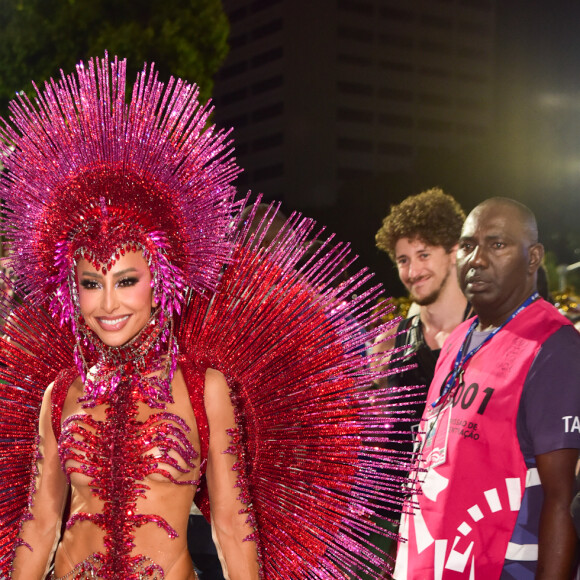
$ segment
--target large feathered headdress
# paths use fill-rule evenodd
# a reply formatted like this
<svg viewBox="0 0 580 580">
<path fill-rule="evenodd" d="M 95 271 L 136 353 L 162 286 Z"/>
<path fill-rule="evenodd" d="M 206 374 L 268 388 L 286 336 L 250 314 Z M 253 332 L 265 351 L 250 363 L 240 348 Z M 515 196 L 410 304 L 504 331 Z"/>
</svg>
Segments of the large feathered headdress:
<svg viewBox="0 0 580 580">
<path fill-rule="evenodd" d="M 72 318 L 74 306 L 74 281 L 71 274 L 75 261 L 82 257 L 105 272 L 123 252 L 141 249 L 152 270 L 155 297 L 167 313 L 178 307 L 185 286 L 198 290 L 214 287 L 229 250 L 226 240 L 230 228 L 234 190 L 230 183 L 240 170 L 229 156 L 227 134 L 207 125 L 211 109 L 198 105 L 196 86 L 171 78 L 166 88 L 152 67 L 138 75 L 128 104 L 125 92 L 126 62 L 106 58 L 90 60 L 87 67 L 78 64 L 76 73 L 46 83 L 43 91 L 36 88 L 35 104 L 22 94 L 11 105 L 10 121 L 0 125 L 0 145 L 6 170 L 0 178 L 0 197 L 5 201 L 4 228 L 18 285 L 36 303 L 49 300 L 51 309 L 63 322 Z"/>
</svg>

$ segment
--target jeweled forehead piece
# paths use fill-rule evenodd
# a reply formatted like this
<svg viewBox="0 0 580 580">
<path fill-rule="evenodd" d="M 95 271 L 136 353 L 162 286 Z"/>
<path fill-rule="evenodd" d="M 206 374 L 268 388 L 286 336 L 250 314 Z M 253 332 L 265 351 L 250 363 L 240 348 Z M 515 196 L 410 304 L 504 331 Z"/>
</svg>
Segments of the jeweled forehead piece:
<svg viewBox="0 0 580 580">
<path fill-rule="evenodd" d="M 79 252 L 95 266 L 110 266 L 111 258 L 126 247 L 135 250 L 137 244 L 144 247 L 151 253 L 161 250 L 156 244 L 165 231 L 179 231 L 188 225 L 174 223 L 181 217 L 177 208 L 173 207 L 171 194 L 164 191 L 164 185 L 143 179 L 126 171 L 108 167 L 84 173 L 66 184 L 67 190 L 60 197 L 71 201 L 71 208 L 52 208 L 46 214 L 37 233 L 39 247 L 46 247 L 44 254 L 48 262 L 55 259 L 52 250 L 54 243 L 52 239 L 67 240 L 67 258 L 71 264 Z M 171 259 L 174 264 L 185 265 L 187 261 L 187 251 L 183 237 L 174 236 L 171 246 Z M 109 204 L 113 198 L 117 205 Z"/>
<path fill-rule="evenodd" d="M 79 248 L 84 247 L 98 262 L 107 262 L 116 251 L 128 242 L 152 243 L 152 251 L 160 248 L 170 264 L 179 269 L 186 285 L 198 290 L 213 288 L 230 251 L 226 240 L 230 232 L 235 190 L 231 183 L 239 171 L 229 154 L 227 134 L 207 125 L 211 108 L 198 106 L 196 86 L 171 78 L 166 86 L 159 81 L 153 67 L 138 74 L 129 103 L 125 98 L 125 61 L 105 57 L 77 67 L 77 73 L 47 82 L 33 103 L 24 95 L 10 104 L 11 119 L 0 127 L 0 147 L 5 155 L 5 171 L 0 177 L 0 196 L 6 203 L 4 226 L 20 286 L 35 302 L 49 298 L 62 286 L 66 263 Z"/>
</svg>

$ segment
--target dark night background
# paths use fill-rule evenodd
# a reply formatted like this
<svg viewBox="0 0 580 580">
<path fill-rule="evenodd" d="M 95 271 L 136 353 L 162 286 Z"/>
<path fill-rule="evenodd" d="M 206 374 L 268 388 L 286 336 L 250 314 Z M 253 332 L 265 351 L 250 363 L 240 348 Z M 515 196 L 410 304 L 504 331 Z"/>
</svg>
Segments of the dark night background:
<svg viewBox="0 0 580 580">
<path fill-rule="evenodd" d="M 354 251 L 360 255 L 360 265 L 369 266 L 385 286 L 388 294 L 397 296 L 406 293 L 388 257 L 374 248 L 374 235 L 392 203 L 397 203 L 407 196 L 434 186 L 442 187 L 459 200 L 466 213 L 485 198 L 497 195 L 515 198 L 529 206 L 537 215 L 541 240 L 546 247 L 552 290 L 557 290 L 556 265 L 580 261 L 580 230 L 578 223 L 580 212 L 580 3 L 570 0 L 547 2 L 536 0 L 497 1 L 496 58 L 496 108 L 490 137 L 481 145 L 454 153 L 442 151 L 436 158 L 419 160 L 419 169 L 411 174 L 397 174 L 352 184 L 339 191 L 339 203 L 334 207 L 318 211 L 304 210 L 338 233 L 339 237 L 351 241 Z M 578 286 L 573 273 L 568 279 Z"/>
<path fill-rule="evenodd" d="M 488 135 L 479 144 L 459 149 L 419 153 L 412 172 L 384 174 L 342 181 L 333 206 L 312 202 L 301 206 L 281 198 L 283 212 L 299 211 L 317 219 L 340 239 L 351 241 L 354 252 L 360 255 L 359 266 L 371 267 L 390 295 L 401 296 L 405 292 L 388 257 L 375 249 L 374 236 L 391 204 L 430 187 L 439 186 L 457 198 L 467 212 L 489 196 L 500 195 L 516 198 L 529 206 L 538 216 L 541 238 L 548 251 L 547 260 L 553 291 L 557 285 L 556 264 L 580 262 L 580 230 L 577 225 L 580 205 L 580 4 L 577 0 L 491 0 L 483 5 L 495 6 L 493 117 Z M 0 97 L 2 106 L 13 91 L 30 86 L 29 80 L 57 76 L 61 67 L 69 71 L 79 59 L 102 54 L 105 49 L 129 58 L 129 66 L 139 68 L 144 60 L 155 60 L 164 79 L 171 73 L 199 82 L 207 97 L 227 51 L 227 23 L 222 9 L 229 4 L 235 11 L 246 2 L 207 0 L 168 0 L 163 4 L 150 0 L 115 3 L 108 0 L 0 0 Z M 325 3 L 321 0 L 256 0 L 249 4 L 267 7 L 283 5 L 286 16 L 298 23 L 298 32 L 307 38 L 294 39 L 306 57 L 324 49 L 324 40 L 309 32 L 316 31 L 315 15 L 323 19 Z M 465 9 L 470 0 L 442 0 L 416 4 L 432 12 Z M 266 200 L 276 199 L 276 191 L 258 187 L 250 180 L 240 182 L 240 193 L 250 190 L 263 193 Z M 304 92 L 303 99 L 316 99 L 318 94 L 307 85 L 296 88 Z M 580 289 L 580 274 L 568 278 Z M 231 42 L 230 53 L 241 50 Z M 413 5 L 400 0 L 400 8 Z M 295 163 L 291 154 L 283 162 Z M 241 147 L 237 152 L 243 167 Z"/>
</svg>

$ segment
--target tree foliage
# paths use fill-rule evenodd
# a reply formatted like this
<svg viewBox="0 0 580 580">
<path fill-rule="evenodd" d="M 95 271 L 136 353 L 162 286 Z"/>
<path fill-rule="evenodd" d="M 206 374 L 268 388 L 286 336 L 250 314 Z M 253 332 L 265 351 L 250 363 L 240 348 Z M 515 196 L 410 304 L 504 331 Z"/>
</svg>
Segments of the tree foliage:
<svg viewBox="0 0 580 580">
<path fill-rule="evenodd" d="M 213 77 L 227 53 L 228 23 L 220 0 L 0 0 L 0 114 L 5 115 L 7 103 L 17 91 L 30 89 L 32 80 L 39 84 L 51 77 L 59 76 L 61 69 L 69 74 L 79 61 L 108 53 L 128 60 L 128 78 L 132 79 L 145 62 L 154 62 L 162 80 L 167 80 L 171 74 L 199 84 L 202 100 L 209 98 L 213 87 Z"/>
</svg>

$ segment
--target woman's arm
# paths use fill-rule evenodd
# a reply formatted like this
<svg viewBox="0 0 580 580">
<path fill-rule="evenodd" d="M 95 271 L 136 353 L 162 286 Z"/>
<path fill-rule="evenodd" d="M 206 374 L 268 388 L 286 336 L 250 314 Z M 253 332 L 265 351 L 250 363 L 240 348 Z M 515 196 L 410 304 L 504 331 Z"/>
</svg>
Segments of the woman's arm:
<svg viewBox="0 0 580 580">
<path fill-rule="evenodd" d="M 31 483 L 31 500 L 30 517 L 22 525 L 19 537 L 22 543 L 16 550 L 13 565 L 12 580 L 31 580 L 44 578 L 60 536 L 61 521 L 68 488 L 66 478 L 61 468 L 56 441 L 52 430 L 51 419 L 51 385 L 45 392 L 40 412 L 38 449 L 36 465 L 38 470 Z"/>
<path fill-rule="evenodd" d="M 255 530 L 246 522 L 248 515 L 240 512 L 246 507 L 238 498 L 242 490 L 236 486 L 238 472 L 232 469 L 238 457 L 231 453 L 225 453 L 232 445 L 231 437 L 227 431 L 236 427 L 229 388 L 222 373 L 209 368 L 206 373 L 204 398 L 210 431 L 207 477 L 212 523 L 226 577 L 232 580 L 254 580 L 258 578 L 259 566 L 255 541 L 243 541 Z"/>
<path fill-rule="evenodd" d="M 390 360 L 392 355 L 391 350 L 395 347 L 395 343 L 397 327 L 396 326 L 376 337 L 370 349 L 370 354 L 378 356 L 378 366 L 375 367 L 376 370 L 382 373 L 387 371 L 389 366 Z M 382 387 L 387 386 L 387 378 L 384 377 L 376 381 L 376 385 Z"/>
</svg>

